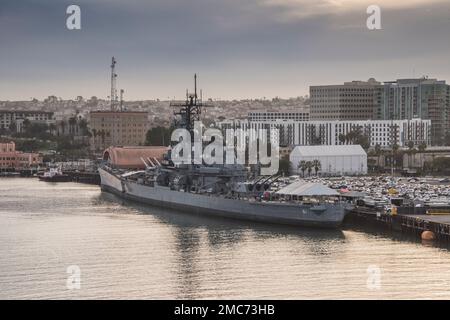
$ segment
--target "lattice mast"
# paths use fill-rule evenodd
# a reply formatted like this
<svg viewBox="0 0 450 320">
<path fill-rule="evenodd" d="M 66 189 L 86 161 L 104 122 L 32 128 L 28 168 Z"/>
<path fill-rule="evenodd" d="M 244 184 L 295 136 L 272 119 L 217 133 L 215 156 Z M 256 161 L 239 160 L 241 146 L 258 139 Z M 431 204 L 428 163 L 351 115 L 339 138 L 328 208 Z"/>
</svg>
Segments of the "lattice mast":
<svg viewBox="0 0 450 320">
<path fill-rule="evenodd" d="M 178 108 L 174 113 L 174 115 L 179 117 L 179 119 L 175 121 L 175 128 L 185 128 L 193 134 L 194 125 L 195 121 L 201 121 L 202 108 L 207 107 L 211 107 L 211 105 L 204 104 L 202 101 L 202 91 L 199 98 L 197 91 L 197 73 L 194 76 L 194 93 L 189 93 L 187 89 L 186 94 L 186 99 L 184 103 L 176 102 L 171 103 L 171 107 Z"/>
<path fill-rule="evenodd" d="M 115 72 L 115 66 L 117 62 L 116 63 L 115 57 L 112 57 L 111 66 L 111 83 L 110 102 L 110 107 L 111 111 L 115 111 L 115 110 L 117 103 L 117 94 L 116 83 L 117 75 Z"/>
</svg>

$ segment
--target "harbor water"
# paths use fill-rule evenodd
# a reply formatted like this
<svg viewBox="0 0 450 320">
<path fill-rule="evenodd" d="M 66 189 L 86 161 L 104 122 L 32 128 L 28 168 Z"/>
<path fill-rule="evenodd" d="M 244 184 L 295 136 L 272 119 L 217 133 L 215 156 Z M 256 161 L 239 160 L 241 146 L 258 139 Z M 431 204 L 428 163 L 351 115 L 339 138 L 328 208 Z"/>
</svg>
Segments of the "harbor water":
<svg viewBox="0 0 450 320">
<path fill-rule="evenodd" d="M 49 183 L 30 178 L 0 178 L 0 299 L 279 299 L 383 299 L 398 298 L 450 299 L 450 250 L 427 244 L 401 239 L 388 235 L 346 227 L 343 231 L 294 228 L 203 217 L 126 202 L 110 194 L 102 193 L 99 187 L 74 183 Z M 79 286 L 73 286 L 74 275 Z"/>
</svg>

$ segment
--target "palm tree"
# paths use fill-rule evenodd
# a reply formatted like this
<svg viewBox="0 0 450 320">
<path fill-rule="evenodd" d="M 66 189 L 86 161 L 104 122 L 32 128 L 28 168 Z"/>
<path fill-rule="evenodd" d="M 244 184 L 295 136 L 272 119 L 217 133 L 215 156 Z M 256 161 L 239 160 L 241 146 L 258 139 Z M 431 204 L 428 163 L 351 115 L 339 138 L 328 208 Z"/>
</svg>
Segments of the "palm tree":
<svg viewBox="0 0 450 320">
<path fill-rule="evenodd" d="M 381 156 L 383 155 L 383 151 L 380 145 L 381 144 L 376 144 L 374 148 L 374 154 L 377 158 L 377 164 L 378 168 L 381 168 Z"/>
<path fill-rule="evenodd" d="M 49 130 L 52 135 L 54 135 L 54 134 L 56 130 L 56 125 L 53 123 L 52 122 L 49 126 Z"/>
<path fill-rule="evenodd" d="M 408 166 L 411 167 L 412 163 L 412 156 L 415 152 L 414 146 L 415 148 L 415 146 L 413 141 L 409 141 L 407 144 L 408 150 Z"/>
<path fill-rule="evenodd" d="M 75 131 L 74 129 L 77 123 L 77 121 L 75 117 L 71 117 L 70 119 L 69 117 L 69 125 L 70 127 L 69 132 L 73 135 Z"/>
<path fill-rule="evenodd" d="M 64 137 L 65 133 L 66 124 L 65 120 L 62 120 L 60 124 L 62 134 Z"/>
<path fill-rule="evenodd" d="M 426 150 L 427 146 L 427 144 L 423 142 L 418 146 L 418 148 L 420 152 L 424 152 Z"/>
<path fill-rule="evenodd" d="M 88 129 L 88 124 L 86 120 L 85 119 L 81 119 L 78 124 L 78 125 L 80 129 L 82 134 L 84 135 L 88 135 L 89 130 Z"/>
<path fill-rule="evenodd" d="M 26 131 L 24 132 L 28 131 L 29 127 L 30 129 L 31 124 L 30 120 L 28 118 L 24 120 L 23 123 L 23 131 Z"/>
<path fill-rule="evenodd" d="M 15 121 L 13 121 L 10 123 L 9 130 L 11 135 L 12 135 L 16 133 L 17 133 L 17 125 Z"/>
<path fill-rule="evenodd" d="M 298 170 L 299 168 L 302 172 L 303 177 L 305 176 L 305 172 L 307 169 L 306 161 L 302 160 L 298 165 Z"/>
<path fill-rule="evenodd" d="M 427 144 L 425 142 L 421 142 L 423 143 L 419 144 L 418 149 L 420 153 L 420 161 L 422 165 L 423 159 L 423 154 L 427 148 Z M 424 169 L 424 165 L 423 163 L 422 169 Z"/>
<path fill-rule="evenodd" d="M 317 160 L 313 160 L 312 165 L 313 166 L 315 171 L 315 175 L 317 176 L 318 171 L 321 170 L 321 163 L 320 161 L 316 159 Z"/>
<path fill-rule="evenodd" d="M 375 154 L 377 156 L 381 155 L 382 151 L 380 144 L 376 144 L 374 148 Z"/>
<path fill-rule="evenodd" d="M 102 144 L 104 145 L 105 141 L 106 131 L 102 129 L 100 132 L 100 134 L 99 134 L 101 137 Z"/>
<path fill-rule="evenodd" d="M 393 158 L 392 159 L 392 164 L 393 168 L 397 168 L 398 164 L 397 158 L 399 150 L 400 150 L 400 146 L 396 143 L 392 146 L 392 154 Z"/>
<path fill-rule="evenodd" d="M 311 177 L 311 173 L 313 168 L 313 162 L 311 161 L 307 161 L 306 164 L 307 169 L 309 177 L 310 175 Z"/>
</svg>

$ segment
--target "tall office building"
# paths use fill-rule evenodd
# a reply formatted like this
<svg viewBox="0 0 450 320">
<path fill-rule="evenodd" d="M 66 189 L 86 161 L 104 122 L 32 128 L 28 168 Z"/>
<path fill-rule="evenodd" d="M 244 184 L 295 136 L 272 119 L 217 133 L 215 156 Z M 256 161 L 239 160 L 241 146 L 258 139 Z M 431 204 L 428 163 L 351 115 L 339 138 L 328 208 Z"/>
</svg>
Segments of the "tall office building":
<svg viewBox="0 0 450 320">
<path fill-rule="evenodd" d="M 431 136 L 433 145 L 441 145 L 445 143 L 445 138 L 450 129 L 450 86 L 443 81 L 439 81 L 435 79 L 421 78 L 419 79 L 400 79 L 396 81 L 384 83 L 383 100 L 379 106 L 377 112 L 377 118 L 383 120 L 398 120 L 418 118 L 427 119 L 431 120 Z"/>
<path fill-rule="evenodd" d="M 381 83 L 369 78 L 368 82 L 357 81 L 347 82 L 342 85 L 310 86 L 310 119 L 319 121 L 328 120 L 407 120 L 418 119 L 431 120 L 431 145 L 441 145 L 446 143 L 446 137 L 450 129 L 450 86 L 443 81 L 425 78 L 417 79 L 402 79 Z"/>
<path fill-rule="evenodd" d="M 366 120 L 375 119 L 377 110 L 382 100 L 383 87 L 381 83 L 372 78 L 367 81 L 357 81 L 347 82 L 342 85 L 310 86 L 310 119 L 314 121 L 317 120 Z"/>
</svg>

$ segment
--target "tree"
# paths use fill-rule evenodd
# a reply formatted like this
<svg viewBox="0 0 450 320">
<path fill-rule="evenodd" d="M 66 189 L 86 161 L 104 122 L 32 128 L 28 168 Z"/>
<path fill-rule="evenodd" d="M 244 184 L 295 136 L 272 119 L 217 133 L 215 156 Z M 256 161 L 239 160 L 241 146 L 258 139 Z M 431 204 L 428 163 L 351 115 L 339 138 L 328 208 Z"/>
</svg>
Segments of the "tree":
<svg viewBox="0 0 450 320">
<path fill-rule="evenodd" d="M 101 138 L 102 144 L 106 143 L 105 142 L 106 131 L 103 129 L 101 130 L 100 130 L 99 134 Z"/>
<path fill-rule="evenodd" d="M 96 96 L 92 96 L 87 102 L 87 104 L 91 107 L 96 107 L 98 104 L 98 98 Z"/>
<path fill-rule="evenodd" d="M 81 119 L 78 124 L 79 127 L 82 134 L 83 135 L 89 135 L 88 124 L 86 120 L 85 119 Z"/>
<path fill-rule="evenodd" d="M 450 133 L 447 133 L 444 137 L 444 145 L 446 146 L 450 146 Z"/>
<path fill-rule="evenodd" d="M 31 125 L 31 123 L 29 119 L 25 119 L 23 122 L 23 131 L 27 132 L 29 129 Z"/>
<path fill-rule="evenodd" d="M 15 134 L 17 131 L 17 125 L 15 121 L 12 121 L 10 124 L 9 128 L 10 134 Z"/>
<path fill-rule="evenodd" d="M 448 172 L 450 168 L 450 158 L 446 157 L 437 157 L 433 159 L 432 164 L 432 170 L 440 173 Z"/>
<path fill-rule="evenodd" d="M 358 126 L 346 134 L 345 135 L 341 133 L 338 138 L 341 143 L 344 144 L 349 144 L 347 143 L 361 145 L 362 149 L 368 150 L 370 146 L 370 139 L 368 135 L 364 133 L 361 126 Z"/>
<path fill-rule="evenodd" d="M 280 159 L 279 166 L 279 172 L 277 173 L 284 175 L 289 175 L 291 165 L 288 154 L 286 155 Z"/>
<path fill-rule="evenodd" d="M 416 151 L 415 149 L 415 145 L 413 141 L 408 141 L 407 145 L 408 149 L 409 167 L 411 167 L 412 163 L 412 156 L 414 155 Z"/>
<path fill-rule="evenodd" d="M 77 123 L 76 117 L 70 117 L 69 120 L 69 132 L 72 136 L 72 138 L 75 132 L 75 127 Z"/>
<path fill-rule="evenodd" d="M 377 143 L 374 148 L 375 156 L 380 156 L 382 154 L 382 150 L 380 144 Z"/>
<path fill-rule="evenodd" d="M 404 166 L 403 165 L 403 153 L 400 149 L 400 147 L 398 144 L 394 144 L 392 147 L 392 156 L 393 154 L 392 160 L 395 168 Z"/>
<path fill-rule="evenodd" d="M 384 153 L 382 148 L 381 148 L 380 144 L 376 144 L 373 151 L 375 156 L 377 157 L 376 164 L 373 164 L 373 167 L 378 166 L 378 168 L 381 168 L 381 158 L 383 154 Z"/>
<path fill-rule="evenodd" d="M 37 139 L 44 140 L 51 140 L 52 136 L 49 131 L 49 127 L 50 126 L 45 123 L 31 122 L 30 120 L 26 119 L 23 122 L 22 130 L 18 136 L 21 137 Z"/>
<path fill-rule="evenodd" d="M 315 171 L 315 175 L 317 175 L 318 171 L 321 170 L 321 163 L 320 161 L 316 159 L 317 160 L 313 160 L 312 165 L 313 166 Z"/>
<path fill-rule="evenodd" d="M 145 145 L 150 146 L 166 146 L 170 144 L 172 130 L 169 128 L 159 126 L 149 129 L 146 134 L 146 140 Z"/>
<path fill-rule="evenodd" d="M 66 135 L 65 134 L 66 123 L 64 119 L 63 119 L 60 124 L 61 130 L 62 135 Z"/>
<path fill-rule="evenodd" d="M 53 123 L 51 123 L 48 128 L 49 128 L 51 134 L 54 134 L 55 133 L 57 128 L 55 124 Z"/>
<path fill-rule="evenodd" d="M 420 161 L 422 164 L 423 160 L 423 154 L 426 150 L 427 148 L 427 144 L 425 142 L 421 142 L 423 143 L 419 144 L 418 149 L 420 153 Z M 425 170 L 425 163 L 423 163 L 423 170 Z"/>
<path fill-rule="evenodd" d="M 395 143 L 392 147 L 392 151 L 393 149 L 394 154 L 398 152 L 400 148 L 400 146 L 399 145 Z"/>
<path fill-rule="evenodd" d="M 302 160 L 303 161 L 300 161 L 298 165 L 298 170 L 299 168 L 302 172 L 303 178 L 305 175 L 305 171 L 307 170 L 307 166 L 306 161 Z"/>
<path fill-rule="evenodd" d="M 307 169 L 308 173 L 308 176 L 311 176 L 311 174 L 313 167 L 313 162 L 311 161 L 307 161 L 306 164 Z"/>
<path fill-rule="evenodd" d="M 424 152 L 427 148 L 427 144 L 425 142 L 421 142 L 423 143 L 419 144 L 418 149 L 420 152 Z"/>
</svg>

